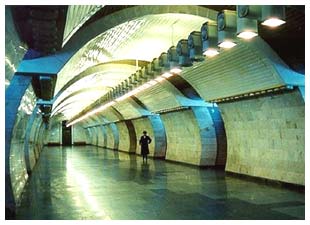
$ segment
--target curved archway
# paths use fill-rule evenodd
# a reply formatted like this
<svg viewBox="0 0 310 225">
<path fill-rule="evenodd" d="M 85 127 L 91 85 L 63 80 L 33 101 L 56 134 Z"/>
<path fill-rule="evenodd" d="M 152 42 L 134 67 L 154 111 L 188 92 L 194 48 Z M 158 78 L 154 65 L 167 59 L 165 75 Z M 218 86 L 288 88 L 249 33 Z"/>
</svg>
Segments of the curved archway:
<svg viewBox="0 0 310 225">
<path fill-rule="evenodd" d="M 176 6 L 137 6 L 121 10 L 100 19 L 86 26 L 74 35 L 63 48 L 63 52 L 70 52 L 70 58 L 64 67 L 60 69 L 55 91 L 59 90 L 65 81 L 58 81 L 62 79 L 70 79 L 85 69 L 100 62 L 105 62 L 117 59 L 136 59 L 149 61 L 162 52 L 165 51 L 179 39 L 186 38 L 191 31 L 200 29 L 201 24 L 207 20 L 216 21 L 217 11 L 203 7 L 197 6 Z M 110 54 L 107 54 L 107 49 L 111 49 Z"/>
</svg>

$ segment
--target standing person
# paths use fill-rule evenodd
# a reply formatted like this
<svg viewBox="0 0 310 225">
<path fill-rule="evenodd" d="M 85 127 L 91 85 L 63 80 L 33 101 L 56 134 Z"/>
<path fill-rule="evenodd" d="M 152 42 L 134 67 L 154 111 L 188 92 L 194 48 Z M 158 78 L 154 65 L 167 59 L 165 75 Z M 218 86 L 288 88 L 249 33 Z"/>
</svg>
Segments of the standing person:
<svg viewBox="0 0 310 225">
<path fill-rule="evenodd" d="M 149 144 L 150 144 L 152 140 L 147 134 L 147 131 L 143 131 L 143 137 L 142 135 L 139 141 L 140 146 L 141 144 L 141 154 L 143 158 L 143 163 L 144 161 L 145 158 L 146 160 L 146 164 L 147 162 L 147 156 L 149 153 L 148 143 Z"/>
</svg>

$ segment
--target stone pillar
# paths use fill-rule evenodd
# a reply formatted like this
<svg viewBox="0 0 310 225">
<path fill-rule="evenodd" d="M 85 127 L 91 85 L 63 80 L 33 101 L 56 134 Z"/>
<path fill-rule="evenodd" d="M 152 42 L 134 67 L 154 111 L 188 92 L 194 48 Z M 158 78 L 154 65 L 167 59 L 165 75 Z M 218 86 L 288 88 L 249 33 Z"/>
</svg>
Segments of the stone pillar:
<svg viewBox="0 0 310 225">
<path fill-rule="evenodd" d="M 105 126 L 102 125 L 100 126 L 103 134 L 104 139 L 103 146 L 105 149 L 107 146 L 107 132 Z"/>
<path fill-rule="evenodd" d="M 127 127 L 129 133 L 129 137 L 130 143 L 129 152 L 134 153 L 135 153 L 136 149 L 136 144 L 137 146 L 136 138 L 137 140 L 136 134 L 133 123 L 131 122 L 133 121 L 127 120 L 129 121 L 125 121 L 125 123 Z"/>
<path fill-rule="evenodd" d="M 226 163 L 227 151 L 227 142 L 225 129 L 223 120 L 221 116 L 221 112 L 220 112 L 218 107 L 212 106 L 214 107 L 207 107 L 208 110 L 210 115 L 212 118 L 216 135 L 217 149 L 217 154 L 215 164 L 217 166 L 224 167 Z"/>
<path fill-rule="evenodd" d="M 215 166 L 217 153 L 217 140 L 215 128 L 214 123 L 212 119 L 212 117 L 207 108 L 208 107 L 195 106 L 197 107 L 191 107 L 192 111 L 195 116 L 196 121 L 199 128 L 200 140 L 201 145 L 200 166 Z"/>
<path fill-rule="evenodd" d="M 153 129 L 155 145 L 154 152 L 154 158 L 165 158 L 166 154 L 167 144 L 166 133 L 164 125 L 159 115 L 153 115 L 148 117 L 151 123 Z"/>
<path fill-rule="evenodd" d="M 40 150 L 38 146 L 42 145 L 44 144 L 40 143 L 37 142 L 40 140 L 41 143 L 42 138 L 42 129 L 46 129 L 42 127 L 44 126 L 42 122 L 41 123 L 37 123 L 35 129 L 34 127 L 35 131 L 35 136 L 34 140 L 36 140 L 34 147 L 34 152 L 35 160 L 39 160 Z"/>
<path fill-rule="evenodd" d="M 119 150 L 119 132 L 117 127 L 115 123 L 113 123 L 109 125 L 113 133 L 114 139 L 114 145 L 113 149 L 117 150 L 118 148 Z"/>
<path fill-rule="evenodd" d="M 14 127 L 19 105 L 24 94 L 31 82 L 32 76 L 14 75 L 11 81 L 10 86 L 6 89 L 5 98 L 5 197 L 6 219 L 14 218 L 15 214 L 15 201 L 12 188 L 10 172 L 10 153 L 12 136 L 12 132 Z"/>
</svg>

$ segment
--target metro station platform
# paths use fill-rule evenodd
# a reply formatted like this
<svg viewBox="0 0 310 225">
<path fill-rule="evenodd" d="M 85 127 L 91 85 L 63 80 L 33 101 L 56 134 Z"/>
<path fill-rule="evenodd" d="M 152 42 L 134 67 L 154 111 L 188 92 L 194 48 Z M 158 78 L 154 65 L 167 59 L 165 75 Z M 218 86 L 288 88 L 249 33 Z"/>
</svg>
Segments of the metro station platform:
<svg viewBox="0 0 310 225">
<path fill-rule="evenodd" d="M 129 220 L 181 220 L 238 219 L 242 220 L 267 219 L 293 220 L 305 218 L 305 197 L 304 193 L 263 184 L 225 175 L 225 171 L 218 169 L 202 169 L 160 160 L 149 159 L 147 164 L 142 162 L 142 158 L 138 156 L 93 146 L 81 146 L 77 147 L 45 147 L 37 164 L 27 184 L 21 198 L 21 205 L 17 207 L 17 219 L 54 219 L 69 220 L 96 219 Z"/>
</svg>

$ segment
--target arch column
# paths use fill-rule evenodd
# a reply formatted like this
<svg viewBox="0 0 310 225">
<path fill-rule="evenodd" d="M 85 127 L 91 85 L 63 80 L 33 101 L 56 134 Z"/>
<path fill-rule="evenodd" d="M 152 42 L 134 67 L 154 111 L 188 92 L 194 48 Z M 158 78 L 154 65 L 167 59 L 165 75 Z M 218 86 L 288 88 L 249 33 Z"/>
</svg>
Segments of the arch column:
<svg viewBox="0 0 310 225">
<path fill-rule="evenodd" d="M 154 154 L 154 158 L 165 158 L 166 154 L 167 144 L 166 133 L 164 125 L 159 115 L 153 115 L 148 117 L 151 123 L 153 129 L 155 145 Z"/>
<path fill-rule="evenodd" d="M 12 133 L 15 123 L 19 106 L 21 104 L 21 100 L 26 90 L 31 83 L 32 79 L 32 76 L 17 75 L 15 74 L 12 78 L 10 86 L 6 89 L 5 98 L 5 158 L 5 200 L 6 216 L 5 214 L 6 219 L 14 218 L 15 214 L 15 210 L 16 204 L 14 197 L 11 180 L 10 169 L 10 151 L 11 147 Z"/>
<path fill-rule="evenodd" d="M 106 148 L 107 146 L 107 133 L 106 129 L 102 124 L 100 127 L 102 133 L 103 139 L 103 147 Z"/>
<path fill-rule="evenodd" d="M 33 111 L 31 116 L 27 123 L 26 131 L 25 135 L 24 148 L 25 160 L 27 172 L 29 174 L 31 174 L 32 169 L 34 165 L 31 163 L 30 156 L 30 151 L 29 146 L 31 130 L 33 126 L 35 118 L 36 118 L 36 114 L 38 109 L 38 105 L 37 104 Z"/>
<path fill-rule="evenodd" d="M 210 114 L 207 108 L 208 107 L 201 107 L 197 106 L 199 107 L 191 107 L 191 109 L 194 115 L 197 122 L 197 125 L 199 129 L 200 137 L 201 149 L 200 162 L 200 166 L 215 166 L 217 154 L 217 140 L 215 128 L 214 123 Z"/>
</svg>

